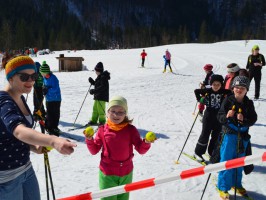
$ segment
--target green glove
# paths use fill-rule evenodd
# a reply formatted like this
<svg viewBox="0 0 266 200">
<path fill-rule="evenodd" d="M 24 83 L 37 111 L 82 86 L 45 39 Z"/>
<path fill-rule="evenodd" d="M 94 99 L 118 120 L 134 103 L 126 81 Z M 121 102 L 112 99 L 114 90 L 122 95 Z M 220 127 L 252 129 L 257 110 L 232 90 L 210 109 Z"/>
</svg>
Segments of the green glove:
<svg viewBox="0 0 266 200">
<path fill-rule="evenodd" d="M 155 133 L 150 131 L 146 133 L 145 140 L 150 143 L 153 143 L 157 138 Z"/>
<path fill-rule="evenodd" d="M 89 126 L 83 131 L 83 135 L 84 134 L 86 138 L 90 138 L 93 137 L 94 133 L 94 129 L 90 126 Z"/>
<path fill-rule="evenodd" d="M 201 96 L 200 103 L 204 104 L 205 100 L 205 99 L 206 98 L 202 97 Z"/>
</svg>

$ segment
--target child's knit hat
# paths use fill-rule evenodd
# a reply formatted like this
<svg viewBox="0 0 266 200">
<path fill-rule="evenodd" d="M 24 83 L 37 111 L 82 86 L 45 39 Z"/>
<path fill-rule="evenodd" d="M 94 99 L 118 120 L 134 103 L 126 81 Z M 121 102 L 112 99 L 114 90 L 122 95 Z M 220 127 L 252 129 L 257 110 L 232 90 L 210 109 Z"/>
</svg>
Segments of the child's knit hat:
<svg viewBox="0 0 266 200">
<path fill-rule="evenodd" d="M 207 64 L 202 68 L 206 71 L 211 71 L 213 69 L 213 65 L 209 64 Z"/>
<path fill-rule="evenodd" d="M 126 112 L 127 115 L 128 111 L 127 101 L 124 97 L 120 96 L 115 96 L 111 98 L 108 104 L 108 109 L 107 109 L 108 111 L 111 107 L 115 106 L 119 106 L 123 107 Z"/>
<path fill-rule="evenodd" d="M 45 62 L 44 60 L 40 68 L 40 73 L 45 74 L 49 74 L 50 72 L 50 68 L 48 64 L 46 64 L 46 60 Z"/>
<path fill-rule="evenodd" d="M 103 64 L 102 62 L 98 62 L 94 69 L 96 70 L 94 71 L 103 72 L 104 69 Z"/>
<path fill-rule="evenodd" d="M 224 76 L 214 74 L 214 75 L 211 76 L 210 85 L 212 85 L 214 81 L 218 81 L 219 82 L 223 85 L 224 78 L 222 77 Z"/>
<path fill-rule="evenodd" d="M 33 69 L 36 73 L 36 69 L 34 61 L 28 56 L 20 56 L 22 55 L 15 57 L 8 61 L 6 65 L 5 64 L 5 69 L 6 79 L 8 80 L 13 76 L 20 71 L 27 69 Z"/>
<path fill-rule="evenodd" d="M 234 73 L 239 71 L 240 69 L 240 68 L 236 63 L 232 63 L 228 65 L 227 68 L 227 72 L 230 73 Z"/>
<path fill-rule="evenodd" d="M 236 76 L 234 79 L 232 86 L 233 89 L 235 86 L 242 86 L 247 88 L 248 91 L 249 89 L 250 83 L 249 78 L 248 78 L 245 76 Z"/>
</svg>

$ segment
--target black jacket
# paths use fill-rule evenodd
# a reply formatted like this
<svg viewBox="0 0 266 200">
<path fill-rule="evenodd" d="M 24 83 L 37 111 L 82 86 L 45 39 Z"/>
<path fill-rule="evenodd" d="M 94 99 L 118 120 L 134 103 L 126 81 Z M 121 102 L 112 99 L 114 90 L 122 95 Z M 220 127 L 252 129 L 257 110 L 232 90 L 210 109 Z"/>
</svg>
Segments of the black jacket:
<svg viewBox="0 0 266 200">
<path fill-rule="evenodd" d="M 95 86 L 94 89 L 94 100 L 98 100 L 108 102 L 109 100 L 109 87 L 110 73 L 108 71 L 104 71 L 99 75 L 97 77 L 93 83 L 91 84 Z"/>
<path fill-rule="evenodd" d="M 232 94 L 231 90 L 227 90 L 222 88 L 216 92 L 211 89 L 213 88 L 208 88 L 206 89 L 195 89 L 194 91 L 196 98 L 198 102 L 200 101 L 201 97 L 204 97 L 204 103 L 206 106 L 208 111 L 209 110 L 215 110 L 216 112 L 217 113 L 221 106 L 223 100 L 226 95 Z"/>
<path fill-rule="evenodd" d="M 210 85 L 211 76 L 214 74 L 212 70 L 210 73 L 206 74 L 206 76 L 203 82 L 204 86 Z"/>
<path fill-rule="evenodd" d="M 259 70 L 259 72 L 262 68 L 262 66 L 265 66 L 265 59 L 263 55 L 261 54 L 257 54 L 259 55 L 249 55 L 247 63 L 246 68 L 247 69 L 251 71 L 255 71 Z M 260 63 L 263 65 L 261 66 L 254 66 L 254 63 Z"/>
<path fill-rule="evenodd" d="M 228 121 L 229 119 L 226 118 L 226 116 L 229 110 L 232 110 L 232 107 L 235 106 L 236 113 L 234 117 L 230 119 L 230 122 L 231 122 L 236 126 L 238 126 L 237 117 L 237 113 L 239 110 L 239 108 L 241 108 L 244 119 L 242 124 L 240 125 L 249 127 L 252 126 L 257 120 L 257 114 L 254 107 L 253 101 L 251 100 L 246 96 L 245 95 L 244 99 L 242 103 L 237 102 L 234 95 L 230 95 L 225 98 L 218 113 L 217 117 L 219 122 L 225 126 L 228 127 Z"/>
</svg>

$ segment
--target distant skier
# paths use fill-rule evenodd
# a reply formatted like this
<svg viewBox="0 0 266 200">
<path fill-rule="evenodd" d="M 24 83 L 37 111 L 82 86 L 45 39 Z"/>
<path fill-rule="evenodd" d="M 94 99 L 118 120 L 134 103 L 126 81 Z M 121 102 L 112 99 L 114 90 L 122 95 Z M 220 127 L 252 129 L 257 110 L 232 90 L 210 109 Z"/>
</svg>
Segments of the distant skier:
<svg viewBox="0 0 266 200">
<path fill-rule="evenodd" d="M 140 54 L 142 59 L 142 63 L 141 66 L 144 67 L 145 59 L 146 55 L 147 57 L 147 52 L 146 54 L 145 50 L 144 48 L 141 54 Z"/>
<path fill-rule="evenodd" d="M 98 62 L 94 69 L 97 75 L 97 77 L 94 81 L 91 77 L 89 77 L 89 81 L 93 86 L 94 84 L 94 89 L 90 89 L 90 94 L 94 96 L 94 100 L 92 116 L 90 120 L 87 125 L 94 125 L 101 124 L 105 124 L 106 120 L 105 110 L 106 104 L 109 100 L 109 86 L 110 74 L 108 71 L 104 71 L 104 67 L 102 62 Z"/>
<path fill-rule="evenodd" d="M 255 85 L 255 94 L 254 99 L 258 99 L 260 95 L 260 90 L 261 74 L 262 76 L 261 71 L 262 67 L 265 66 L 265 59 L 263 55 L 259 53 L 259 49 L 260 50 L 258 45 L 254 45 L 252 49 L 252 53 L 253 54 L 249 55 L 246 67 L 249 71 L 250 79 L 251 82 L 254 77 Z"/>
<path fill-rule="evenodd" d="M 234 80 L 232 86 L 234 94 L 226 97 L 223 102 L 219 111 L 217 115 L 218 120 L 222 125 L 222 129 L 221 136 L 222 140 L 220 148 L 220 162 L 228 161 L 229 160 L 242 157 L 246 155 L 246 149 L 251 137 L 248 132 L 249 132 L 249 127 L 253 125 L 257 120 L 257 115 L 254 106 L 253 101 L 248 98 L 246 94 L 249 89 L 250 82 L 248 77 L 243 76 L 237 76 Z M 218 181 L 217 186 L 221 199 L 229 200 L 229 195 L 228 191 L 235 188 L 237 193 L 247 197 L 247 193 L 245 189 L 242 184 L 242 175 L 243 167 L 238 167 L 240 168 L 235 169 L 220 171 L 218 177 Z M 237 179 L 237 182 L 234 181 Z"/>
<path fill-rule="evenodd" d="M 164 56 L 163 57 L 165 61 L 164 69 L 163 73 L 167 72 L 166 71 L 166 66 L 168 65 L 170 69 L 170 72 L 172 72 L 171 63 L 171 53 L 167 50 L 169 49 L 167 49 Z"/>
</svg>

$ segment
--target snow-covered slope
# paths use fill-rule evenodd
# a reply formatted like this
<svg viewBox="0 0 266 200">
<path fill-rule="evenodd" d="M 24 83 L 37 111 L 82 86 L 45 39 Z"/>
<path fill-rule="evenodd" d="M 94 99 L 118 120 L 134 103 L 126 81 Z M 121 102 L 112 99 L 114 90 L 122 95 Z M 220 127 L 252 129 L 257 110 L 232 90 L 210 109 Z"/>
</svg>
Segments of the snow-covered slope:
<svg viewBox="0 0 266 200">
<path fill-rule="evenodd" d="M 178 157 L 194 119 L 193 113 L 196 101 L 193 91 L 205 77 L 202 67 L 207 63 L 213 64 L 215 73 L 226 76 L 226 66 L 230 63 L 234 62 L 245 68 L 248 56 L 254 44 L 259 44 L 262 54 L 266 55 L 266 46 L 265 41 L 250 41 L 245 48 L 245 41 L 234 41 L 210 44 L 183 44 L 154 47 L 145 49 L 148 55 L 144 68 L 140 68 L 140 54 L 143 49 L 117 50 L 106 50 L 92 51 L 86 50 L 74 52 L 61 51 L 54 54 L 39 56 L 33 60 L 41 62 L 46 61 L 59 79 L 63 99 L 61 107 L 60 130 L 66 131 L 71 128 L 87 92 L 89 87 L 88 77 L 96 78 L 96 74 L 92 71 L 97 62 L 102 61 L 106 70 L 111 72 L 110 89 L 110 96 L 119 94 L 127 98 L 130 118 L 134 119 L 133 123 L 139 130 L 143 137 L 147 131 L 153 131 L 157 134 L 159 139 L 154 143 L 148 153 L 142 156 L 136 153 L 134 160 L 134 182 L 154 177 L 156 178 L 178 173 L 184 170 L 200 166 L 199 164 L 181 155 L 179 166 L 174 162 Z M 50 152 L 49 156 L 56 196 L 58 198 L 89 192 L 98 191 L 98 169 L 100 154 L 94 156 L 90 155 L 84 142 L 77 142 L 77 147 L 71 156 L 63 156 L 55 151 Z M 133 192 L 130 199 L 135 200 L 184 200 L 199 199 L 207 179 L 207 175 L 182 181 L 176 181 L 150 188 Z M 266 72 L 264 67 L 262 71 L 261 99 L 254 103 L 258 114 L 258 122 L 249 130 L 252 136 L 253 154 L 260 154 L 266 150 L 266 125 L 265 121 L 266 99 Z M 266 163 L 257 163 L 253 174 L 243 177 L 243 185 L 256 200 L 266 199 Z M 78 72 L 58 72 L 58 61 L 55 57 L 62 53 L 66 56 L 81 56 L 85 59 L 83 63 L 89 70 Z M 41 190 L 42 199 L 46 199 L 45 179 L 43 157 L 32 153 L 31 158 L 38 177 Z M 92 110 L 93 97 L 88 94 L 77 121 L 77 125 L 85 124 L 90 118 Z M 201 123 L 197 121 L 188 141 L 184 151 L 192 154 L 201 131 Z M 162 56 L 167 48 L 172 53 L 172 65 L 174 73 L 162 73 L 164 62 Z M 203 199 L 218 199 L 218 195 L 211 179 Z M 83 140 L 82 130 L 69 131 L 74 137 Z M 2 89 L 7 82 L 2 71 L 0 85 Z M 248 96 L 254 98 L 254 82 L 252 82 Z M 28 102 L 32 109 L 32 92 L 28 97 Z"/>
</svg>

